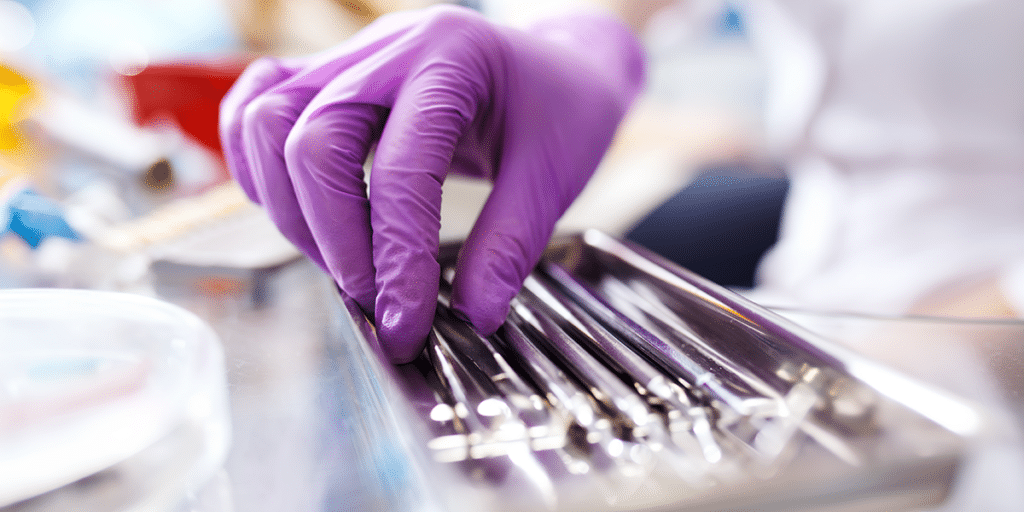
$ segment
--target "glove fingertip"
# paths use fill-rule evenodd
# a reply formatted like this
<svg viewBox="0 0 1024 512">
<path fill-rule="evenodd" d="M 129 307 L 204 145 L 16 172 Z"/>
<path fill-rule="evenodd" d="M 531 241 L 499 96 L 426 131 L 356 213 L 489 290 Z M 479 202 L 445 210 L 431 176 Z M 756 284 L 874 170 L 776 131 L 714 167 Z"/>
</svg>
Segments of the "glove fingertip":
<svg viewBox="0 0 1024 512">
<path fill-rule="evenodd" d="M 391 363 L 396 365 L 409 363 L 415 360 L 422 351 L 426 343 L 425 339 L 412 342 L 393 342 L 382 345 L 385 353 Z"/>
<path fill-rule="evenodd" d="M 369 318 L 375 318 L 375 291 L 371 291 L 366 293 L 362 293 L 357 295 L 350 295 Z"/>
<path fill-rule="evenodd" d="M 456 314 L 468 322 L 482 335 L 487 336 L 496 332 L 506 319 L 509 311 L 509 304 L 515 291 L 503 287 L 497 290 L 492 287 L 472 287 L 463 293 L 454 292 L 452 300 L 452 306 Z"/>
<path fill-rule="evenodd" d="M 382 349 L 393 364 L 404 364 L 412 361 L 422 352 L 432 323 L 433 311 L 428 314 L 418 314 L 419 312 L 400 307 L 392 307 L 381 310 L 377 318 L 378 336 Z"/>
</svg>

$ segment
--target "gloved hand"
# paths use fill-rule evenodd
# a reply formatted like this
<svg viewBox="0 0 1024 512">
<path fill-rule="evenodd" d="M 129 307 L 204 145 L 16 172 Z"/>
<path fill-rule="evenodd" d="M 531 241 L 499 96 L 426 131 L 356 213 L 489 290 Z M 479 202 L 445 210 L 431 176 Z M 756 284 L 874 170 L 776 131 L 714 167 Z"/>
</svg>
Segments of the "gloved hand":
<svg viewBox="0 0 1024 512">
<path fill-rule="evenodd" d="M 545 247 L 558 220 L 592 175 L 643 80 L 643 59 L 638 41 L 621 23 L 598 14 L 578 14 L 542 22 L 525 31 L 494 25 L 473 11 L 450 5 L 387 15 L 337 47 L 323 53 L 298 59 L 263 58 L 247 68 L 221 104 L 220 131 L 230 170 L 251 199 L 262 204 L 284 235 L 339 282 L 341 289 L 375 317 L 378 337 L 393 362 L 408 362 L 420 352 L 429 331 L 437 298 L 441 185 L 449 171 L 491 180 L 494 188 L 459 255 L 451 305 L 483 334 L 493 333 L 505 319 L 509 303 Z M 367 192 L 362 167 L 376 143 Z"/>
</svg>

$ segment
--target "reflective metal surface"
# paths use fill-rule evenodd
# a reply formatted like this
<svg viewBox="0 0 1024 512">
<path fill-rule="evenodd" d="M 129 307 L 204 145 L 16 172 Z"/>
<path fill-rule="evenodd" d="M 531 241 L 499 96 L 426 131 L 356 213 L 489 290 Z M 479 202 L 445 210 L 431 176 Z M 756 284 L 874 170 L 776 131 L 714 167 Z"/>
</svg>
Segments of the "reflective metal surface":
<svg viewBox="0 0 1024 512">
<path fill-rule="evenodd" d="M 902 376 L 808 332 L 781 317 L 681 269 L 661 263 L 599 233 L 589 233 L 552 250 L 515 300 L 506 325 L 495 335 L 484 339 L 447 311 L 444 285 L 434 331 L 424 353 L 416 362 L 398 368 L 380 364 L 372 327 L 350 300 L 343 302 L 357 340 L 355 345 L 387 405 L 377 416 L 394 429 L 411 467 L 416 467 L 422 496 L 416 505 L 451 510 L 740 510 L 755 506 L 761 510 L 837 509 L 846 510 L 903 510 L 941 505 L 960 471 L 968 441 L 981 428 L 982 415 L 965 402 Z M 453 247 L 442 253 L 442 268 L 453 266 Z"/>
<path fill-rule="evenodd" d="M 612 307 L 615 320 L 603 319 L 595 302 L 587 310 L 557 281 L 555 268 L 529 284 L 516 309 L 521 321 L 505 325 L 502 336 L 481 340 L 442 311 L 429 354 L 416 365 L 393 366 L 381 363 L 373 329 L 355 305 L 340 298 L 330 280 L 306 261 L 246 274 L 209 269 L 161 269 L 154 279 L 158 296 L 193 312 L 212 325 L 224 344 L 232 423 L 232 445 L 223 469 L 202 491 L 182 498 L 181 510 L 196 511 L 671 510 L 1019 510 L 1024 498 L 1011 492 L 1021 487 L 1019 424 L 1022 403 L 1021 326 L 964 331 L 951 324 L 926 323 L 924 329 L 896 321 L 887 335 L 878 334 L 876 320 L 848 323 L 849 319 L 787 312 L 787 318 L 814 329 L 815 335 L 734 295 L 678 274 L 632 264 L 609 247 L 579 238 L 549 253 L 550 260 Z M 799 423 L 778 418 L 793 390 L 810 388 L 816 400 Z M 775 418 L 782 451 L 756 451 L 756 428 Z M 584 351 L 560 355 L 539 334 L 562 331 Z M 561 360 L 573 357 L 599 370 L 580 375 Z M 613 378 L 629 386 L 592 390 L 584 383 Z M 663 346 L 635 347 L 657 333 L 668 338 Z M 718 369 L 689 363 L 728 360 Z M 853 344 L 871 360 L 832 340 Z M 978 474 L 979 458 L 995 462 Z M 1001 504 L 978 501 L 979 490 Z M 635 337 L 622 334 L 622 325 L 635 330 Z M 80 490 L 99 480 L 76 483 Z M 653 293 L 660 301 L 641 301 Z"/>
</svg>

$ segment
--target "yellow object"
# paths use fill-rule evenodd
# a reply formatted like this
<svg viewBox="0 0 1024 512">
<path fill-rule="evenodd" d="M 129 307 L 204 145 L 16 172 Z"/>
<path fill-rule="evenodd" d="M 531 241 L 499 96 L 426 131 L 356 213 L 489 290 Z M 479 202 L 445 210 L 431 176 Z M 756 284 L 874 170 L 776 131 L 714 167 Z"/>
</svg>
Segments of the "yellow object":
<svg viewBox="0 0 1024 512">
<path fill-rule="evenodd" d="M 35 98 L 36 92 L 35 88 L 29 80 L 9 67 L 0 64 L 0 187 L 26 171 L 29 159 L 28 142 L 18 128 L 18 124 L 27 116 L 32 102 Z"/>
</svg>

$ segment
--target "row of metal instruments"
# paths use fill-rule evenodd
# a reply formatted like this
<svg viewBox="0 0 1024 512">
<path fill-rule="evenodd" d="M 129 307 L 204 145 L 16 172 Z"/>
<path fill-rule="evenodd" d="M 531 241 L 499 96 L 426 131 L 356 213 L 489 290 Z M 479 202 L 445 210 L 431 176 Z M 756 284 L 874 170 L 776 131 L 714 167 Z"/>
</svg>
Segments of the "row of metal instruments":
<svg viewBox="0 0 1024 512">
<path fill-rule="evenodd" d="M 873 468 L 920 462 L 923 451 L 943 455 L 934 459 L 949 462 L 957 438 L 849 373 L 846 363 L 798 333 L 773 314 L 733 293 L 600 232 L 590 232 L 548 252 L 513 300 L 506 322 L 494 335 L 481 336 L 448 307 L 457 247 L 441 253 L 442 279 L 434 325 L 425 351 L 412 363 L 393 369 L 396 382 L 425 429 L 425 450 L 434 462 L 453 469 L 474 485 L 517 493 L 505 503 L 511 510 L 530 504 L 551 509 L 630 509 L 669 506 L 739 487 L 750 493 L 762 483 L 776 489 L 816 480 L 823 468 L 838 474 L 865 474 Z"/>
</svg>

